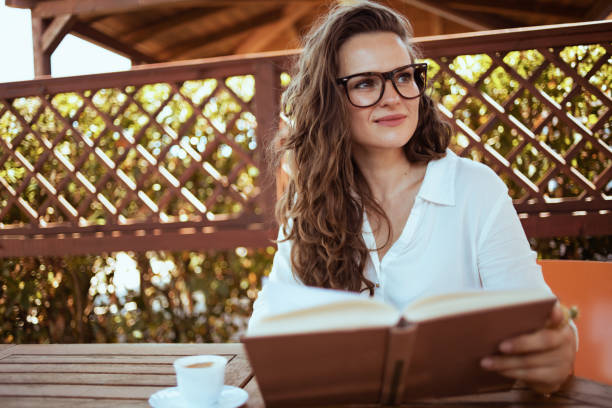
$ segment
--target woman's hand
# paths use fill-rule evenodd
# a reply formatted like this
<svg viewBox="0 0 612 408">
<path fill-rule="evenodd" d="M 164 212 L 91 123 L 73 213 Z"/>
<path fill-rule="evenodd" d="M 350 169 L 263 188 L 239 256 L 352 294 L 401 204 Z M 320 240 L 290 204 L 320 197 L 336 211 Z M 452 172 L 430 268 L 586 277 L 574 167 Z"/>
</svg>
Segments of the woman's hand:
<svg viewBox="0 0 612 408">
<path fill-rule="evenodd" d="M 539 331 L 509 339 L 501 343 L 500 349 L 504 355 L 486 357 L 480 362 L 483 369 L 496 371 L 505 376 L 520 380 L 537 392 L 547 394 L 557 391 L 573 371 L 576 350 L 575 337 L 573 330 L 569 325 L 562 306 L 557 302 L 553 309 L 551 316 L 545 327 Z"/>
</svg>

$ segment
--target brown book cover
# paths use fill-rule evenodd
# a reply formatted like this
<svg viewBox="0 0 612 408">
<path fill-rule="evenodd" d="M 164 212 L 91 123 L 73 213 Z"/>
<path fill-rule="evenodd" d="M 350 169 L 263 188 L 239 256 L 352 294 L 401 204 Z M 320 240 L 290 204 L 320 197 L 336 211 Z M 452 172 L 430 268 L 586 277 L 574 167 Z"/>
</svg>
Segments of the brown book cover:
<svg viewBox="0 0 612 408">
<path fill-rule="evenodd" d="M 550 313 L 555 300 L 551 295 L 543 299 L 516 304 L 450 314 L 412 323 L 402 316 L 395 326 L 315 331 L 313 332 L 247 336 L 242 339 L 267 407 L 310 406 L 355 403 L 398 404 L 415 398 L 448 396 L 509 389 L 514 381 L 480 368 L 480 360 L 485 356 L 498 353 L 498 345 L 505 339 L 542 328 Z"/>
<path fill-rule="evenodd" d="M 435 319 L 418 323 L 409 368 L 405 378 L 405 387 L 402 401 L 423 397 L 435 397 L 496 391 L 512 388 L 514 380 L 480 368 L 480 360 L 488 355 L 499 354 L 499 344 L 504 340 L 523 334 L 535 331 L 543 327 L 550 314 L 556 299 L 547 299 L 529 303 L 478 311 Z"/>
</svg>

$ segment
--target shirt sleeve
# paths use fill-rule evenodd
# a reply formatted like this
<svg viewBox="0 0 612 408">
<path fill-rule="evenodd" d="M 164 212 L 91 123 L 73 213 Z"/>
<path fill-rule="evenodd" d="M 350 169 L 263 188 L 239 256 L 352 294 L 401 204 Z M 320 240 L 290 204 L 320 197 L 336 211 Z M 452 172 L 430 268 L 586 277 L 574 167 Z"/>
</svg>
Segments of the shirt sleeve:
<svg viewBox="0 0 612 408">
<path fill-rule="evenodd" d="M 297 285 L 304 285 L 298 278 L 294 276 L 291 264 L 291 254 L 292 242 L 285 239 L 282 226 L 279 229 L 277 244 L 277 250 L 274 257 L 271 273 L 262 284 L 265 288 L 265 282 L 268 281 L 282 282 Z M 266 315 L 270 312 L 266 300 L 266 290 L 261 290 L 253 305 L 253 311 L 248 326 L 249 328 L 258 321 L 261 317 Z"/>
<path fill-rule="evenodd" d="M 477 254 L 478 270 L 484 289 L 543 288 L 553 293 L 544 280 L 540 265 L 536 263 L 537 254 L 531 249 L 511 199 L 507 192 L 507 186 L 495 175 L 496 181 L 489 187 L 497 193 L 497 197 L 485 222 L 477 245 L 478 249 Z M 577 328 L 573 321 L 569 321 L 570 326 L 574 333 L 576 344 L 576 350 L 578 350 L 579 338 Z"/>
<path fill-rule="evenodd" d="M 537 255 L 531 249 L 511 199 L 508 194 L 506 185 L 492 171 L 489 180 L 484 184 L 489 191 L 489 197 L 493 198 L 484 204 L 489 207 L 481 209 L 485 216 L 477 244 L 477 258 L 478 270 L 483 287 L 489 289 L 544 288 L 551 291 L 543 278 L 541 268 L 536 262 Z"/>
</svg>

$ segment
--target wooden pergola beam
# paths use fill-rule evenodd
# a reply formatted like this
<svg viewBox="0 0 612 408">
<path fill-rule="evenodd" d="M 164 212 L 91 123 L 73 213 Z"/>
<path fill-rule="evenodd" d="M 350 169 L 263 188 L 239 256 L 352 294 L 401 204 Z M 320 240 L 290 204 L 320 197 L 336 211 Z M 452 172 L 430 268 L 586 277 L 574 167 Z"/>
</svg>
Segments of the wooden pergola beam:
<svg viewBox="0 0 612 408">
<path fill-rule="evenodd" d="M 247 20 L 219 30 L 207 36 L 169 46 L 167 50 L 158 54 L 165 60 L 171 60 L 187 58 L 197 54 L 199 49 L 208 47 L 211 43 L 216 42 L 231 36 L 239 36 L 252 29 L 277 20 L 282 17 L 282 11 L 279 7 L 272 10 L 266 9 Z"/>
<path fill-rule="evenodd" d="M 87 41 L 92 42 L 101 47 L 129 58 L 136 64 L 143 63 L 152 63 L 159 62 L 156 58 L 145 54 L 122 42 L 106 34 L 101 32 L 86 24 L 81 22 L 77 22 L 73 24 L 72 32 L 73 34 Z"/>
<path fill-rule="evenodd" d="M 492 25 L 482 21 L 455 11 L 447 7 L 434 2 L 418 0 L 399 0 L 405 4 L 439 16 L 448 20 L 464 26 L 473 30 L 479 31 L 484 30 L 490 30 L 496 28 L 503 28 L 501 27 L 495 27 Z"/>
<path fill-rule="evenodd" d="M 585 15 L 584 17 L 588 19 L 602 20 L 608 18 L 612 12 L 612 3 L 608 0 L 597 0 Z"/>
<path fill-rule="evenodd" d="M 202 7 L 235 6 L 241 3 L 246 4 L 252 4 L 252 0 L 103 0 L 49 0 L 32 4 L 32 15 L 36 17 L 47 18 L 63 14 L 72 14 L 77 15 L 90 14 L 103 14 L 122 13 L 154 7 Z M 285 4 L 286 0 L 263 0 L 264 3 Z M 20 0 L 12 0 L 16 5 L 13 7 L 20 7 Z"/>
<path fill-rule="evenodd" d="M 430 13 L 429 16 L 430 24 L 432 35 L 442 35 L 443 33 L 443 24 L 442 19 L 439 15 Z"/>
<path fill-rule="evenodd" d="M 214 56 L 223 54 L 230 55 L 225 51 L 221 52 L 221 50 L 235 49 L 239 44 L 247 39 L 249 35 L 249 31 L 241 31 L 239 33 L 227 36 L 218 41 L 203 44 L 185 52 L 175 58 L 180 60 L 191 59 L 200 59 L 202 58 L 207 59 Z"/>
<path fill-rule="evenodd" d="M 313 3 L 293 4 L 291 3 L 285 6 L 284 14 L 281 20 L 263 25 L 253 30 L 252 35 L 237 48 L 234 52 L 235 54 L 260 52 L 264 50 L 267 45 L 282 33 L 290 28 L 300 19 L 310 12 L 313 7 Z"/>
<path fill-rule="evenodd" d="M 222 17 L 229 8 L 223 7 L 221 8 L 204 8 L 197 10 L 190 9 L 178 13 L 170 17 L 166 16 L 159 20 L 145 25 L 141 27 L 135 28 L 120 35 L 123 41 L 130 43 L 137 43 L 155 36 L 157 37 L 162 36 L 169 30 L 173 30 L 187 24 L 205 17 L 215 21 L 217 17 Z"/>
<path fill-rule="evenodd" d="M 589 44 L 597 42 L 605 42 L 612 38 L 612 21 L 587 22 L 545 26 L 527 27 L 511 29 L 465 33 L 437 36 L 420 37 L 415 40 L 425 56 L 429 58 L 495 52 L 499 52 L 549 47 Z"/>
<path fill-rule="evenodd" d="M 6 6 L 11 7 L 17 8 L 30 9 L 34 7 L 37 1 L 33 0 L 5 0 L 5 2 Z"/>
<path fill-rule="evenodd" d="M 62 40 L 69 32 L 76 19 L 73 15 L 65 14 L 54 18 L 44 32 L 42 36 L 42 46 L 45 51 L 51 54 L 55 50 Z"/>
<path fill-rule="evenodd" d="M 443 5 L 457 10 L 478 11 L 503 15 L 526 15 L 554 17 L 572 21 L 576 20 L 584 9 L 582 8 L 558 4 L 553 7 L 530 0 L 513 0 L 511 5 L 506 5 L 492 2 L 489 0 L 444 0 Z"/>
</svg>

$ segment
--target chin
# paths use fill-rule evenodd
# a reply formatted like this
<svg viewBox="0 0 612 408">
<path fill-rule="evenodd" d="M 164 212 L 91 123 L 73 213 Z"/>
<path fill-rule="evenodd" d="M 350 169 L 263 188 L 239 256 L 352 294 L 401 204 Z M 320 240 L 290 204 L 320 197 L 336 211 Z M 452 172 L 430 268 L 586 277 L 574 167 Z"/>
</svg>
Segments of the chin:
<svg viewBox="0 0 612 408">
<path fill-rule="evenodd" d="M 396 149 L 401 148 L 410 141 L 416 129 L 416 126 L 401 126 L 394 128 L 379 126 L 366 126 L 367 131 L 365 132 L 354 133 L 353 140 L 355 144 L 360 145 L 366 149 Z"/>
<path fill-rule="evenodd" d="M 378 131 L 378 141 L 380 141 L 382 145 L 385 145 L 389 147 L 402 147 L 409 142 L 412 137 L 414 133 L 414 129 L 409 128 L 407 129 L 398 129 L 391 132 L 384 132 Z"/>
</svg>

